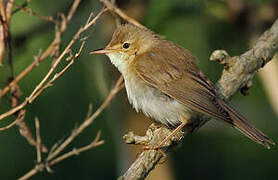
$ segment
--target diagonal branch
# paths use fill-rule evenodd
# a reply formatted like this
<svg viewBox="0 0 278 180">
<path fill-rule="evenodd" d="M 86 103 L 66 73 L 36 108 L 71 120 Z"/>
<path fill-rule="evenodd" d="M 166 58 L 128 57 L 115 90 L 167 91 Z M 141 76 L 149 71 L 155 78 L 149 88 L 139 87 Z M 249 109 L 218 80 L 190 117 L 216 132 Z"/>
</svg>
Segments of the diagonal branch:
<svg viewBox="0 0 278 180">
<path fill-rule="evenodd" d="M 54 72 L 59 63 L 60 63 L 65 56 L 69 53 L 72 46 L 79 38 L 82 33 L 83 33 L 96 22 L 107 9 L 102 9 L 92 20 L 90 15 L 88 22 L 76 32 L 72 39 L 68 44 L 66 47 L 53 64 L 48 72 L 44 77 L 42 81 L 38 84 L 29 97 L 26 98 L 24 102 L 12 109 L 0 115 L 0 120 L 1 120 L 13 114 L 23 108 L 28 104 L 31 103 L 46 89 L 44 85 L 47 84 L 47 80 L 49 80 L 51 76 Z M 56 81 L 57 77 L 56 79 L 54 75 L 54 78 Z M 65 68 L 68 69 L 68 67 Z M 49 87 L 51 86 L 46 86 Z"/>
<path fill-rule="evenodd" d="M 126 15 L 122 10 L 115 6 L 113 2 L 111 2 L 108 0 L 99 0 L 105 4 L 105 5 L 111 12 L 116 14 L 124 20 L 132 24 L 141 28 L 145 28 L 144 26 L 134 19 Z"/>
<path fill-rule="evenodd" d="M 78 155 L 80 153 L 101 145 L 105 142 L 103 140 L 99 140 L 100 138 L 100 130 L 94 140 L 88 145 L 77 149 L 73 149 L 72 151 L 65 153 L 61 155 L 62 151 L 71 143 L 72 143 L 74 139 L 84 131 L 87 127 L 93 123 L 93 122 L 108 105 L 115 96 L 123 87 L 123 77 L 121 76 L 113 87 L 101 106 L 92 114 L 91 113 L 92 108 L 90 105 L 88 114 L 86 118 L 82 124 L 72 131 L 71 135 L 67 138 L 61 143 L 56 143 L 50 151 L 47 157 L 42 161 L 41 156 L 40 148 L 41 142 L 39 128 L 39 124 L 38 119 L 36 119 L 36 123 L 37 145 L 37 160 L 38 164 L 32 169 L 19 179 L 27 179 L 33 176 L 39 172 L 46 169 L 49 171 L 51 171 L 50 167 L 74 155 Z"/>
<path fill-rule="evenodd" d="M 239 56 L 235 56 L 231 58 L 228 56 L 224 56 L 225 58 L 219 61 L 226 61 L 230 59 L 229 64 L 228 62 L 228 67 L 224 69 L 221 77 L 218 82 L 217 87 L 219 91 L 224 97 L 226 99 L 230 98 L 234 94 L 241 88 L 245 87 L 250 85 L 253 78 L 258 69 L 262 67 L 271 60 L 278 49 L 278 18 L 269 30 L 265 31 L 263 35 L 259 38 L 251 49 Z M 212 54 L 217 54 L 217 51 Z M 214 60 L 212 56 L 212 60 Z"/>
<path fill-rule="evenodd" d="M 65 31 L 68 24 L 72 18 L 78 7 L 81 1 L 82 0 L 75 0 L 72 5 L 66 18 L 62 19 L 61 26 L 60 28 L 56 28 L 55 34 L 55 38 L 54 39 L 50 44 L 47 49 L 34 58 L 35 59 L 33 63 L 32 63 L 27 67 L 12 81 L 1 91 L 0 92 L 0 99 L 7 93 L 8 93 L 10 89 L 26 76 L 36 67 L 38 66 L 38 64 L 48 57 L 53 55 L 55 53 L 57 45 L 59 45 L 61 40 L 62 35 Z M 0 34 L 1 32 L 1 26 L 0 28 Z M 1 50 L 1 44 L 0 46 L 0 52 Z M 57 22 L 56 19 L 55 22 Z M 1 35 L 0 38 L 1 40 Z"/>
</svg>

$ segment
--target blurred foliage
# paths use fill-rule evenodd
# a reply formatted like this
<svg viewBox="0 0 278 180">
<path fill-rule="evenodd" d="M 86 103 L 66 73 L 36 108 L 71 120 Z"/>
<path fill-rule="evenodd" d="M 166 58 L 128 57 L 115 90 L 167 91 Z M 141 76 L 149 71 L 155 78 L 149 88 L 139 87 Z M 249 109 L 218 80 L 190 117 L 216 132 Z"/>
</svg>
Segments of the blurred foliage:
<svg viewBox="0 0 278 180">
<path fill-rule="evenodd" d="M 175 42 L 188 49 L 197 57 L 199 66 L 212 81 L 216 82 L 220 75 L 223 67 L 208 60 L 212 51 L 216 49 L 225 49 L 232 55 L 238 55 L 248 49 L 251 37 L 259 34 L 273 22 L 277 14 L 268 19 L 259 16 L 260 9 L 267 7 L 278 12 L 276 0 L 232 1 L 239 4 L 240 9 L 234 9 L 228 2 L 216 0 L 206 1 L 190 0 L 186 1 L 178 0 L 122 0 L 117 3 L 127 11 L 135 3 L 142 5 L 141 13 L 143 18 L 141 22 L 167 39 Z M 110 39 L 114 26 L 111 16 L 105 14 L 87 34 L 89 41 L 80 58 L 64 76 L 48 89 L 33 103 L 27 106 L 26 122 L 34 133 L 34 118 L 38 116 L 41 123 L 41 134 L 43 142 L 50 149 L 51 145 L 68 136 L 73 128 L 82 122 L 86 115 L 89 103 L 93 103 L 94 111 L 101 103 L 119 74 L 112 66 L 106 57 L 98 56 L 92 57 L 87 53 L 94 49 L 102 47 Z M 195 133 L 186 137 L 182 146 L 172 153 L 174 172 L 176 179 L 233 179 L 275 179 L 278 175 L 276 159 L 278 159 L 277 147 L 268 150 L 252 142 L 231 128 L 216 121 L 212 121 Z M 95 136 L 98 129 L 102 130 L 102 137 L 105 141 L 104 145 L 64 161 L 53 167 L 54 173 L 50 174 L 46 172 L 40 173 L 32 179 L 114 179 L 127 168 L 130 163 L 125 150 L 128 145 L 124 145 L 121 137 L 127 130 L 123 120 L 127 111 L 131 111 L 131 106 L 126 106 L 127 102 L 125 93 L 123 90 L 114 100 L 110 106 L 97 118 L 91 127 L 77 138 L 68 150 L 88 144 Z M 44 22 L 23 12 L 17 12 L 12 19 L 11 30 L 13 41 L 13 61 L 15 74 L 18 74 L 33 61 L 33 57 L 48 46 L 54 36 L 54 26 L 50 23 Z M 35 148 L 31 147 L 20 134 L 16 126 L 0 133 L 1 146 L 0 151 L 0 179 L 15 179 L 21 176 L 34 166 L 36 154 Z M 249 96 L 244 97 L 238 93 L 232 100 L 232 104 L 258 127 L 276 141 L 278 136 L 277 128 L 277 118 L 273 112 L 259 81 L 256 77 Z M 101 9 L 101 4 L 96 0 L 83 1 L 63 37 L 62 50 L 69 41 L 78 28 L 85 23 L 86 19 L 92 10 L 95 14 Z M 49 69 L 53 59 L 49 58 L 44 61 L 18 84 L 23 93 L 22 100 L 29 95 Z M 48 1 L 33 1 L 27 6 L 40 14 L 57 16 L 57 12 L 67 12 L 73 0 L 56 1 L 50 0 Z M 10 76 L 10 70 L 7 64 L 7 57 L 5 56 L 4 67 L 0 68 L 0 89 L 7 85 L 7 80 Z M 0 101 L 0 113 L 6 112 L 10 107 L 9 94 Z M 4 125 L 15 117 L 11 117 L 0 123 Z M 16 1 L 19 5 L 25 1 Z"/>
</svg>

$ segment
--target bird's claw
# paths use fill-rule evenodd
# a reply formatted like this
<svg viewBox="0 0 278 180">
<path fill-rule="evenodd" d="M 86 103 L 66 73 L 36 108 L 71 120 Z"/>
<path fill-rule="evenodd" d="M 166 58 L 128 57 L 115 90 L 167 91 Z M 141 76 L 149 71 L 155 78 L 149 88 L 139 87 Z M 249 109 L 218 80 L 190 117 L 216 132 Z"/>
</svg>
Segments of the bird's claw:
<svg viewBox="0 0 278 180">
<path fill-rule="evenodd" d="M 144 145 L 144 148 L 143 146 L 142 151 L 153 150 L 158 151 L 162 156 L 161 160 L 160 160 L 159 164 L 164 164 L 162 163 L 166 162 L 167 158 L 167 156 L 165 152 L 163 151 L 161 146 L 154 146 L 148 145 Z"/>
</svg>

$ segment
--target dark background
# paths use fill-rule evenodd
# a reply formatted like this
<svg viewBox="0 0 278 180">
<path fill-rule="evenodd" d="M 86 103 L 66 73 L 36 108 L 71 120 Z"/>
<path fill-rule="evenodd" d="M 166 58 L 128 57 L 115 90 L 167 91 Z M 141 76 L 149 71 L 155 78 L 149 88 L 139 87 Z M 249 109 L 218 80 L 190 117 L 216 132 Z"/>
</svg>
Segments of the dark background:
<svg viewBox="0 0 278 180">
<path fill-rule="evenodd" d="M 274 22 L 277 17 L 278 7 L 277 1 L 265 0 L 246 1 L 236 0 L 227 2 L 215 0 L 205 1 L 190 0 L 186 1 L 178 0 L 120 0 L 116 2 L 120 8 L 149 28 L 168 39 L 190 50 L 198 59 L 199 68 L 214 82 L 219 78 L 223 67 L 217 63 L 210 62 L 209 57 L 213 50 L 224 49 L 232 56 L 239 55 L 247 50 L 257 37 Z M 119 76 L 118 72 L 110 63 L 108 58 L 102 55 L 94 56 L 89 55 L 90 51 L 105 46 L 110 39 L 115 27 L 112 16 L 106 12 L 86 34 L 89 38 L 81 56 L 67 73 L 31 104 L 27 106 L 26 122 L 34 133 L 34 117 L 39 117 L 41 125 L 41 134 L 43 143 L 49 148 L 58 141 L 68 136 L 73 128 L 84 120 L 90 103 L 93 103 L 93 111 L 98 108 Z M 278 175 L 277 161 L 278 157 L 278 150 L 276 145 L 269 150 L 251 141 L 235 130 L 218 121 L 212 120 L 198 131 L 184 138 L 183 144 L 168 156 L 167 169 L 171 175 L 172 179 L 242 179 L 246 180 L 265 179 L 276 179 Z M 130 129 L 138 133 L 144 133 L 152 121 L 135 112 L 129 104 L 123 89 L 112 102 L 87 130 L 82 133 L 65 152 L 70 150 L 74 147 L 80 147 L 86 145 L 96 136 L 97 130 L 101 130 L 105 144 L 64 161 L 54 166 L 52 175 L 46 172 L 39 173 L 32 178 L 34 179 L 114 179 L 124 172 L 129 166 L 139 150 L 133 146 L 124 144 L 121 136 Z M 38 54 L 40 49 L 44 50 L 54 38 L 54 26 L 24 12 L 18 12 L 12 17 L 11 30 L 13 41 L 14 70 L 16 76 L 33 61 L 33 56 Z M 26 142 L 16 127 L 0 132 L 0 179 L 15 179 L 23 175 L 33 167 L 36 159 L 36 150 Z M 260 129 L 271 137 L 274 141 L 278 142 L 277 117 L 270 102 L 269 97 L 264 90 L 264 85 L 256 75 L 249 96 L 244 96 L 237 92 L 230 103 Z M 63 37 L 62 50 L 79 27 L 85 23 L 88 16 L 91 11 L 96 15 L 103 5 L 96 0 L 83 0 Z M 22 101 L 28 96 L 49 70 L 52 60 L 50 57 L 44 61 L 18 84 L 23 92 Z M 67 12 L 72 2 L 71 0 L 58 1 L 54 0 L 46 1 L 33 1 L 27 6 L 39 14 L 56 16 L 57 12 Z M 5 56 L 4 67 L 0 68 L 0 90 L 6 85 L 11 73 L 7 63 L 7 56 Z M 0 100 L 0 114 L 10 109 L 9 94 Z M 2 127 L 16 117 L 12 116 L 1 122 Z M 164 164 L 153 170 L 158 171 Z M 157 179 L 168 179 L 164 176 Z M 277 81 L 277 77 L 273 77 L 273 81 Z M 19 4 L 25 1 L 15 1 Z"/>
</svg>

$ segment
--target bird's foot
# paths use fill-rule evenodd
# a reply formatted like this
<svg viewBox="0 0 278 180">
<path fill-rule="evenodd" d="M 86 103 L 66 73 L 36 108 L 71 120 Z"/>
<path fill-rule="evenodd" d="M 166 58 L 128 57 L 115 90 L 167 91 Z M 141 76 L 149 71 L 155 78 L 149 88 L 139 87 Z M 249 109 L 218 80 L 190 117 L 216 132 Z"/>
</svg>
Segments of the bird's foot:
<svg viewBox="0 0 278 180">
<path fill-rule="evenodd" d="M 162 163 L 166 162 L 167 158 L 167 156 L 165 152 L 164 152 L 162 148 L 164 147 L 162 146 L 158 146 L 144 145 L 144 148 L 143 146 L 142 151 L 153 150 L 158 151 L 162 156 L 161 160 L 159 162 L 160 164 L 164 164 Z"/>
</svg>

